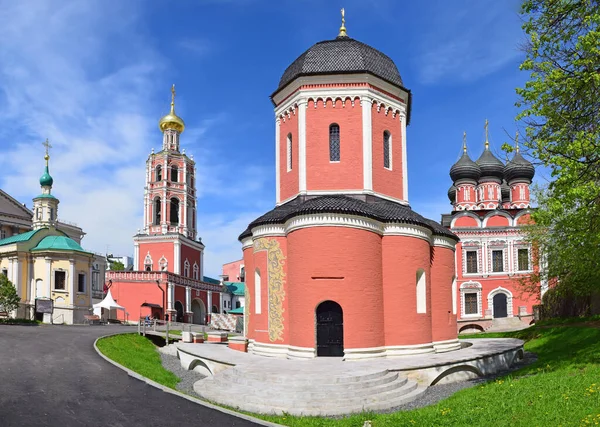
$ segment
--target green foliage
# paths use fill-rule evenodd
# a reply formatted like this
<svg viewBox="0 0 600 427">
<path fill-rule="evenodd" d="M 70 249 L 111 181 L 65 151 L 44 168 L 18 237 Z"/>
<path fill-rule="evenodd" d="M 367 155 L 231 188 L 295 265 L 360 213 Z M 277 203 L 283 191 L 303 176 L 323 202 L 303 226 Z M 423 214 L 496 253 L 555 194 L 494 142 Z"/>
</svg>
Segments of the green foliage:
<svg viewBox="0 0 600 427">
<path fill-rule="evenodd" d="M 35 325 L 42 324 L 42 322 L 35 320 L 19 318 L 13 318 L 15 319 L 7 318 L 3 318 L 5 319 L 0 319 L 0 325 L 2 324 L 15 325 Z"/>
<path fill-rule="evenodd" d="M 124 271 L 125 268 L 123 263 L 118 261 L 111 261 L 110 264 L 110 270 L 113 271 Z"/>
<path fill-rule="evenodd" d="M 160 356 L 154 344 L 148 339 L 137 334 L 121 334 L 100 339 L 97 344 L 98 349 L 107 357 L 124 366 L 150 379 L 168 387 L 175 389 L 177 384 L 180 380 L 177 376 L 163 367 Z"/>
<path fill-rule="evenodd" d="M 17 291 L 13 284 L 4 274 L 0 274 L 0 311 L 3 311 L 9 313 L 15 310 L 19 307 L 20 301 Z"/>
<path fill-rule="evenodd" d="M 531 238 L 544 252 L 548 266 L 548 276 L 558 278 L 565 287 L 576 293 L 587 294 L 600 287 L 600 177 L 600 72 L 600 6 L 598 0 L 524 0 L 521 11 L 525 21 L 523 28 L 529 37 L 529 43 L 525 46 L 526 58 L 520 68 L 531 75 L 524 87 L 516 89 L 520 99 L 516 106 L 523 108 L 518 117 L 526 126 L 526 136 L 523 142 L 531 155 L 542 165 L 550 169 L 553 180 L 548 186 L 536 189 L 535 194 L 539 207 L 533 216 L 537 224 L 531 231 Z"/>
</svg>

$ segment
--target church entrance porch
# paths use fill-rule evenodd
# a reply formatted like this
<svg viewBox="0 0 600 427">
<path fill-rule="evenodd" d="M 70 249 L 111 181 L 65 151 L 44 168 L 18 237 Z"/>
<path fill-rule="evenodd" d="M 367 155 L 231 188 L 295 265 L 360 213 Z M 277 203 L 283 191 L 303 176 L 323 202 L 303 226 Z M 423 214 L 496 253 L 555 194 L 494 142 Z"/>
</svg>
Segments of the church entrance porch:
<svg viewBox="0 0 600 427">
<path fill-rule="evenodd" d="M 507 317 L 507 298 L 506 294 L 502 293 L 497 293 L 493 298 L 493 314 L 494 318 L 503 318 Z"/>
<path fill-rule="evenodd" d="M 206 309 L 202 300 L 194 299 L 191 304 L 192 311 L 193 317 L 192 323 L 197 324 L 205 324 L 206 313 Z"/>
<path fill-rule="evenodd" d="M 316 308 L 316 324 L 317 356 L 322 357 L 344 357 L 343 336 L 343 312 L 341 306 L 337 303 L 333 301 L 324 301 Z"/>
</svg>

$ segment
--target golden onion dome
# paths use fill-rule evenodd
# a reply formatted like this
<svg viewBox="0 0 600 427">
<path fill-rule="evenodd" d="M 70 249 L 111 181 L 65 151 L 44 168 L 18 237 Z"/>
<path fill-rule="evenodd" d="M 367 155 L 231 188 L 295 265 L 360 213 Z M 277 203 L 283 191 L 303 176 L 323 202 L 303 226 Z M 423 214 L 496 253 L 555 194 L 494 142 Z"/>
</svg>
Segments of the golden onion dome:
<svg viewBox="0 0 600 427">
<path fill-rule="evenodd" d="M 180 133 L 184 131 L 185 125 L 184 121 L 180 117 L 175 114 L 174 102 L 175 94 L 175 86 L 173 85 L 171 91 L 172 93 L 172 97 L 170 113 L 162 117 L 159 122 L 159 126 L 160 130 L 164 132 L 165 130 L 170 129 L 176 130 Z"/>
</svg>

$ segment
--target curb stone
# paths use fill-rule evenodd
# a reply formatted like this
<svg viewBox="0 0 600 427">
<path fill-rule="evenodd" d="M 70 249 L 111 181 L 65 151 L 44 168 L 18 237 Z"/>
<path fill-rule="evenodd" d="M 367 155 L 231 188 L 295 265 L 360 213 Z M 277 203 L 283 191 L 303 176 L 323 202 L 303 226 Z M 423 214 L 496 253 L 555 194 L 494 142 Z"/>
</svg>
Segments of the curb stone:
<svg viewBox="0 0 600 427">
<path fill-rule="evenodd" d="M 214 405 L 160 384 L 133 371 L 112 360 L 103 354 L 97 347 L 97 343 L 100 339 L 118 335 L 127 334 L 132 332 L 119 332 L 117 333 L 108 334 L 98 338 L 94 342 L 94 349 L 102 358 L 114 366 L 126 372 L 130 376 L 162 391 L 168 393 L 178 396 L 192 402 L 223 413 L 268 427 L 283 427 L 283 425 L 270 422 L 264 420 L 240 413 L 218 406 Z"/>
</svg>

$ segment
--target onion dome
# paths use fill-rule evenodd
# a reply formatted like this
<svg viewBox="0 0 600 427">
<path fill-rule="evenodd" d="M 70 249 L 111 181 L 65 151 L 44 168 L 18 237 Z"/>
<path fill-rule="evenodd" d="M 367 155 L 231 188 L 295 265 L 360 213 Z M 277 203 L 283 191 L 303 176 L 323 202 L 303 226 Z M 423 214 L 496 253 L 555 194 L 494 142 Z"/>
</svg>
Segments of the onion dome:
<svg viewBox="0 0 600 427">
<path fill-rule="evenodd" d="M 510 188 L 507 183 L 506 180 L 503 180 L 500 189 L 501 187 L 501 196 L 502 202 L 509 202 L 510 200 L 510 195 L 511 191 Z"/>
<path fill-rule="evenodd" d="M 507 181 L 510 182 L 517 180 L 524 180 L 529 182 L 533 179 L 535 172 L 534 166 L 521 155 L 517 145 L 517 151 L 515 155 L 511 161 L 507 163 L 504 169 L 504 175 Z"/>
<path fill-rule="evenodd" d="M 476 162 L 479 166 L 481 171 L 481 177 L 492 177 L 502 179 L 504 175 L 504 164 L 497 158 L 492 153 L 489 148 L 489 143 L 486 142 L 486 146 L 484 151 Z"/>
<path fill-rule="evenodd" d="M 448 193 L 448 197 L 451 203 L 454 204 L 456 200 L 456 192 L 457 188 L 453 185 L 449 188 Z"/>
<path fill-rule="evenodd" d="M 347 36 L 345 25 L 344 11 L 342 8 L 342 23 L 338 37 L 332 40 L 321 41 L 312 46 L 295 60 L 284 72 L 280 80 L 277 91 L 281 89 L 298 77 L 302 76 L 332 74 L 345 74 L 368 73 L 380 78 L 396 86 L 403 87 L 403 83 L 398 70 L 392 59 L 372 47 Z"/>
<path fill-rule="evenodd" d="M 53 184 L 53 179 L 49 173 L 49 169 L 48 164 L 49 156 L 47 153 L 44 158 L 46 161 L 46 165 L 44 174 L 41 176 L 39 181 L 41 186 L 46 187 L 51 187 Z"/>
<path fill-rule="evenodd" d="M 464 132 L 463 137 L 463 154 L 459 160 L 451 167 L 450 172 L 450 176 L 454 183 L 458 182 L 460 180 L 470 180 L 477 181 L 481 175 L 480 167 L 476 163 L 472 161 L 467 152 L 466 139 L 466 132 Z"/>
<path fill-rule="evenodd" d="M 170 113 L 161 118 L 159 122 L 159 127 L 162 132 L 168 129 L 173 129 L 180 133 L 184 131 L 185 126 L 184 122 L 180 117 L 175 114 L 174 104 L 175 92 L 175 88 L 173 84 L 171 91 L 172 93 L 172 99 Z"/>
</svg>

